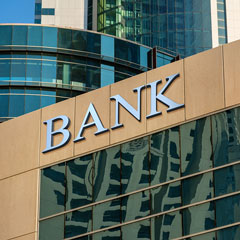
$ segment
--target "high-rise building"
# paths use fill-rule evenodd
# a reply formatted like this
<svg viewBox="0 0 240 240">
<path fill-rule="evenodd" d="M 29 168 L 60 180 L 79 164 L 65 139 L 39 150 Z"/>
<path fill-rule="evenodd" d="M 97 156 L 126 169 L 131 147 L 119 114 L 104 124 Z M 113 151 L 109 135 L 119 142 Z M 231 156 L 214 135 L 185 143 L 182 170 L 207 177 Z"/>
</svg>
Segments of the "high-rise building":
<svg viewBox="0 0 240 240">
<path fill-rule="evenodd" d="M 66 1 L 50 0 L 35 0 L 35 23 L 48 24 L 49 24 L 66 27 L 78 28 L 83 29 L 87 29 L 87 16 L 88 0 L 70 0 Z"/>
<path fill-rule="evenodd" d="M 127 39 L 152 47 L 156 46 L 174 51 L 181 55 L 182 57 L 189 56 L 194 54 L 240 38 L 240 31 L 238 26 L 240 22 L 240 2 L 237 0 L 226 1 L 228 0 L 143 0 L 136 1 L 134 0 L 90 0 L 81 1 L 71 0 L 67 3 L 64 1 L 50 0 L 52 1 L 42 0 L 42 8 L 40 0 L 36 0 L 37 19 L 36 23 L 40 23 L 40 19 L 43 24 L 59 24 L 63 26 L 75 26 L 105 33 Z M 75 16 L 71 8 L 77 2 L 82 3 L 80 17 L 71 25 L 71 21 Z M 51 11 L 52 16 L 45 16 L 49 13 L 44 9 L 52 7 Z M 58 10 L 62 4 L 66 5 L 62 12 Z M 61 22 L 56 19 L 63 19 Z"/>
<path fill-rule="evenodd" d="M 94 30 L 95 30 L 131 40 L 150 46 L 157 46 L 169 49 L 178 53 L 183 57 L 191 55 L 225 43 L 240 39 L 240 30 L 238 26 L 240 22 L 239 11 L 240 13 L 240 2 L 237 0 L 178 0 L 142 0 L 138 1 L 132 0 L 118 0 L 114 1 L 102 0 L 96 1 L 89 1 L 89 5 L 93 7 L 88 9 L 88 15 L 92 15 L 92 21 L 87 25 Z"/>
</svg>

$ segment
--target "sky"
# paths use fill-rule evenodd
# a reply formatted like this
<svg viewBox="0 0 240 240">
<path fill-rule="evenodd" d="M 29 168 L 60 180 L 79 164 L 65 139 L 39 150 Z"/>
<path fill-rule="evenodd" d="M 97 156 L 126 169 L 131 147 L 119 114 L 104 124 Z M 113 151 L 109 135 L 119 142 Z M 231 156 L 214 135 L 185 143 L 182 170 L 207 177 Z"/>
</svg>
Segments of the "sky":
<svg viewBox="0 0 240 240">
<path fill-rule="evenodd" d="M 35 0 L 0 0 L 0 23 L 34 23 L 34 14 Z"/>
</svg>

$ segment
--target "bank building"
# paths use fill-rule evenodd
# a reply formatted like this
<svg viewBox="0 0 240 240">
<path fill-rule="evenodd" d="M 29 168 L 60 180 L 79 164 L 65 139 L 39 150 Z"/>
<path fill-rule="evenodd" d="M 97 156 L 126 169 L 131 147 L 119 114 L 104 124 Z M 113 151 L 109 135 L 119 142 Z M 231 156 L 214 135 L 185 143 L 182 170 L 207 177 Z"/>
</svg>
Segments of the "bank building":
<svg viewBox="0 0 240 240">
<path fill-rule="evenodd" d="M 73 27 L 44 24 L 0 24 L 0 57 L 0 214 L 0 239 L 7 240 L 75 240 L 131 240 L 135 239 L 152 240 L 184 239 L 199 240 L 236 240 L 240 239 L 240 140 L 240 62 L 240 41 L 235 41 L 189 56 L 162 49 L 104 33 Z M 44 7 L 35 17 L 42 20 L 42 15 L 54 15 L 57 8 Z M 95 25 L 91 14 L 87 23 Z M 44 2 L 36 1 L 38 7 Z"/>
</svg>

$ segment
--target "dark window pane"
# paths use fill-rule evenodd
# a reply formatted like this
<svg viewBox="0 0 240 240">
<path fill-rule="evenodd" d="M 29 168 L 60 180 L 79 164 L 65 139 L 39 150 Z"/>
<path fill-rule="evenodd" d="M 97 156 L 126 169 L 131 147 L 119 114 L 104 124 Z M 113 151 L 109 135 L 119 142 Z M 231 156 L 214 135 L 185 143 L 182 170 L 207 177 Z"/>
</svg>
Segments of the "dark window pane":
<svg viewBox="0 0 240 240">
<path fill-rule="evenodd" d="M 65 163 L 62 163 L 57 165 L 41 170 L 41 179 L 40 200 L 40 218 L 64 211 L 65 197 Z"/>
<path fill-rule="evenodd" d="M 179 211 L 175 211 L 177 212 L 170 213 L 163 216 L 158 217 L 154 218 L 151 218 L 151 239 L 154 240 L 165 240 L 177 238 L 182 236 L 182 217 L 180 212 Z"/>
<path fill-rule="evenodd" d="M 215 227 L 215 217 L 214 204 L 213 202 L 209 202 L 204 204 L 203 204 L 183 210 L 183 230 L 184 230 L 183 234 L 186 235 L 195 233 L 211 229 Z"/>
<path fill-rule="evenodd" d="M 13 45 L 27 45 L 27 26 L 13 26 Z"/>
<path fill-rule="evenodd" d="M 0 60 L 0 84 L 2 85 L 7 84 L 9 83 L 5 81 L 10 79 L 11 60 Z"/>
<path fill-rule="evenodd" d="M 240 160 L 239 154 L 240 150 L 240 138 L 239 134 L 240 128 L 240 108 L 234 108 L 236 109 L 229 110 L 223 113 L 215 114 L 217 115 L 212 116 L 212 122 L 213 140 L 214 162 L 214 166 L 219 166 Z"/>
<path fill-rule="evenodd" d="M 71 209 L 82 206 L 88 204 L 92 202 L 92 155 L 88 155 L 83 157 L 67 162 L 67 191 L 68 193 L 66 201 L 66 210 Z"/>
<path fill-rule="evenodd" d="M 199 120 L 188 123 L 180 126 L 181 138 L 181 154 L 182 172 L 183 176 L 184 176 L 201 171 L 208 169 L 212 167 L 212 158 L 211 135 L 210 122 L 210 118 L 204 118 Z"/>
<path fill-rule="evenodd" d="M 12 26 L 1 26 L 0 29 L 0 45 L 11 45 L 12 43 Z"/>
<path fill-rule="evenodd" d="M 171 209 L 180 207 L 182 205 L 181 200 L 181 185 L 180 181 L 177 182 L 165 185 L 161 187 L 155 188 L 151 190 L 151 212 L 152 214 L 159 213 L 163 211 L 167 211 Z"/>
<path fill-rule="evenodd" d="M 76 211 L 66 214 L 65 221 L 65 236 L 63 237 L 67 238 L 82 234 L 87 233 L 85 232 L 90 232 L 92 229 L 91 224 L 92 226 L 92 208 L 84 208 L 86 209 Z"/>
<path fill-rule="evenodd" d="M 34 83 L 35 82 L 39 82 L 36 84 L 40 85 L 41 77 L 41 61 L 37 60 L 27 60 L 27 68 L 26 81 L 30 82 L 29 85 L 33 85 Z"/>
<path fill-rule="evenodd" d="M 143 221 L 128 225 L 122 227 L 122 239 L 150 239 L 150 220 L 146 220 L 144 221 Z"/>
<path fill-rule="evenodd" d="M 56 97 L 41 96 L 41 108 L 51 105 L 56 103 Z"/>
<path fill-rule="evenodd" d="M 42 61 L 42 84 L 47 83 L 52 83 L 54 87 L 54 84 L 56 84 L 56 74 L 57 70 L 55 69 L 57 69 L 56 62 L 52 61 Z"/>
<path fill-rule="evenodd" d="M 216 201 L 216 223 L 217 227 L 218 227 L 234 223 L 240 221 L 240 215 L 238 214 L 240 210 L 240 195 L 236 195 L 234 196 L 233 196 L 221 199 Z"/>
<path fill-rule="evenodd" d="M 202 175 L 183 180 L 182 185 L 182 199 L 183 205 L 186 205 L 205 200 L 209 199 L 214 197 L 213 186 L 213 179 L 212 172 L 208 173 L 206 173 Z"/>
<path fill-rule="evenodd" d="M 48 240 L 46 239 L 57 240 L 64 239 L 64 215 L 63 215 L 43 221 L 40 222 L 39 227 L 39 240 Z"/>
<path fill-rule="evenodd" d="M 129 192 L 149 186 L 149 156 L 148 152 L 149 146 L 148 141 L 148 137 L 144 137 L 144 138 L 139 139 L 126 143 L 122 145 L 122 159 L 121 163 L 122 177 L 122 193 L 126 193 Z"/>
<path fill-rule="evenodd" d="M 214 170 L 214 175 L 215 191 L 215 195 L 218 196 L 230 193 L 235 191 L 239 191 L 240 189 L 240 182 L 238 179 L 238 178 L 240 175 L 240 165 L 236 165 L 215 171 Z"/>
<path fill-rule="evenodd" d="M 8 117 L 9 113 L 9 96 L 7 95 L 1 95 L 1 91 L 0 93 L 0 117 Z"/>
<path fill-rule="evenodd" d="M 71 48 L 72 38 L 72 30 L 67 29 L 63 29 L 59 28 L 58 31 L 58 46 L 59 48 L 63 48 L 68 49 L 66 48 Z"/>
<path fill-rule="evenodd" d="M 42 46 L 42 27 L 36 26 L 28 26 L 28 45 L 33 46 Z"/>
<path fill-rule="evenodd" d="M 120 193 L 120 146 L 116 146 L 118 147 L 114 147 L 99 152 L 94 155 L 94 201 L 98 201 L 115 196 L 119 195 Z"/>
<path fill-rule="evenodd" d="M 24 114 L 24 95 L 10 95 L 9 98 L 9 116 L 12 117 L 17 117 Z"/>
<path fill-rule="evenodd" d="M 174 178 L 180 178 L 180 169 L 179 146 L 179 129 L 180 128 L 176 127 L 163 132 L 151 135 L 150 139 L 151 145 L 150 149 L 151 155 L 150 169 L 151 179 L 151 186 L 162 182 L 168 181 Z"/>
<path fill-rule="evenodd" d="M 93 206 L 93 214 L 94 218 L 93 225 L 93 230 L 101 229 L 102 228 L 112 226 L 120 223 L 121 212 L 120 209 L 120 199 L 116 199 L 116 200 L 111 201 L 97 205 Z"/>
<path fill-rule="evenodd" d="M 51 27 L 43 27 L 43 46 L 51 47 L 56 48 L 57 46 L 57 28 Z"/>
<path fill-rule="evenodd" d="M 26 90 L 25 93 L 26 94 L 25 97 L 25 113 L 31 112 L 40 108 L 40 94 L 40 90 Z M 29 95 L 27 94 L 38 94 L 39 96 Z"/>
<path fill-rule="evenodd" d="M 149 216 L 150 214 L 150 195 L 149 191 L 146 191 L 138 193 L 126 197 L 122 198 L 121 206 L 122 218 L 122 222 L 126 222 L 144 217 Z"/>
<path fill-rule="evenodd" d="M 87 32 L 76 31 L 72 31 L 73 36 L 71 37 L 73 38 L 72 41 L 72 45 L 73 49 L 84 51 L 88 50 L 87 49 Z"/>
<path fill-rule="evenodd" d="M 26 72 L 26 60 L 12 60 L 11 65 L 12 63 L 11 68 L 11 79 L 14 80 L 15 83 L 11 83 L 14 84 L 24 84 Z"/>
</svg>

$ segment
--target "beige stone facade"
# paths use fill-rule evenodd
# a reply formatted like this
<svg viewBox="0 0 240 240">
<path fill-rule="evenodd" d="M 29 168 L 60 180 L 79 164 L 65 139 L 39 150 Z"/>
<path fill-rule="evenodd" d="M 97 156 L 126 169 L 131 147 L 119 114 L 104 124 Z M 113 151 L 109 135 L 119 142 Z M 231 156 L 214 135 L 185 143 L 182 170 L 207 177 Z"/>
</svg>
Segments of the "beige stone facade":
<svg viewBox="0 0 240 240">
<path fill-rule="evenodd" d="M 196 55 L 114 84 L 42 109 L 3 123 L 0 126 L 0 213 L 2 217 L 0 221 L 0 239 L 37 239 L 38 233 L 39 191 L 40 169 L 53 164 L 80 156 L 146 135 L 178 125 L 240 105 L 240 85 L 239 81 L 240 69 L 240 41 L 231 43 Z M 168 107 L 158 101 L 157 108 L 162 114 L 149 119 L 145 118 L 150 113 L 150 88 L 144 88 L 141 93 L 141 121 L 136 120 L 125 108 L 120 107 L 120 122 L 124 124 L 122 128 L 111 130 L 115 120 L 115 101 L 110 101 L 111 96 L 119 94 L 137 110 L 137 93 L 133 93 L 133 89 L 141 85 L 146 85 L 157 80 L 163 80 L 158 86 L 158 93 L 166 83 L 166 77 L 177 73 L 181 74 L 169 87 L 163 95 L 178 103 L 186 105 L 184 107 L 170 112 L 166 111 Z M 64 146 L 46 153 L 42 153 L 46 145 L 46 125 L 42 122 L 60 115 L 65 115 L 69 117 L 71 123 L 68 129 L 71 133 L 71 140 Z M 84 134 L 85 140 L 74 143 L 74 139 L 77 135 L 90 102 L 94 105 L 105 128 L 110 130 L 98 135 L 93 135 L 96 130 L 95 126 L 85 129 Z M 61 134 L 54 136 L 54 145 L 61 142 Z M 56 130 L 62 122 L 56 122 L 55 126 Z"/>
</svg>

